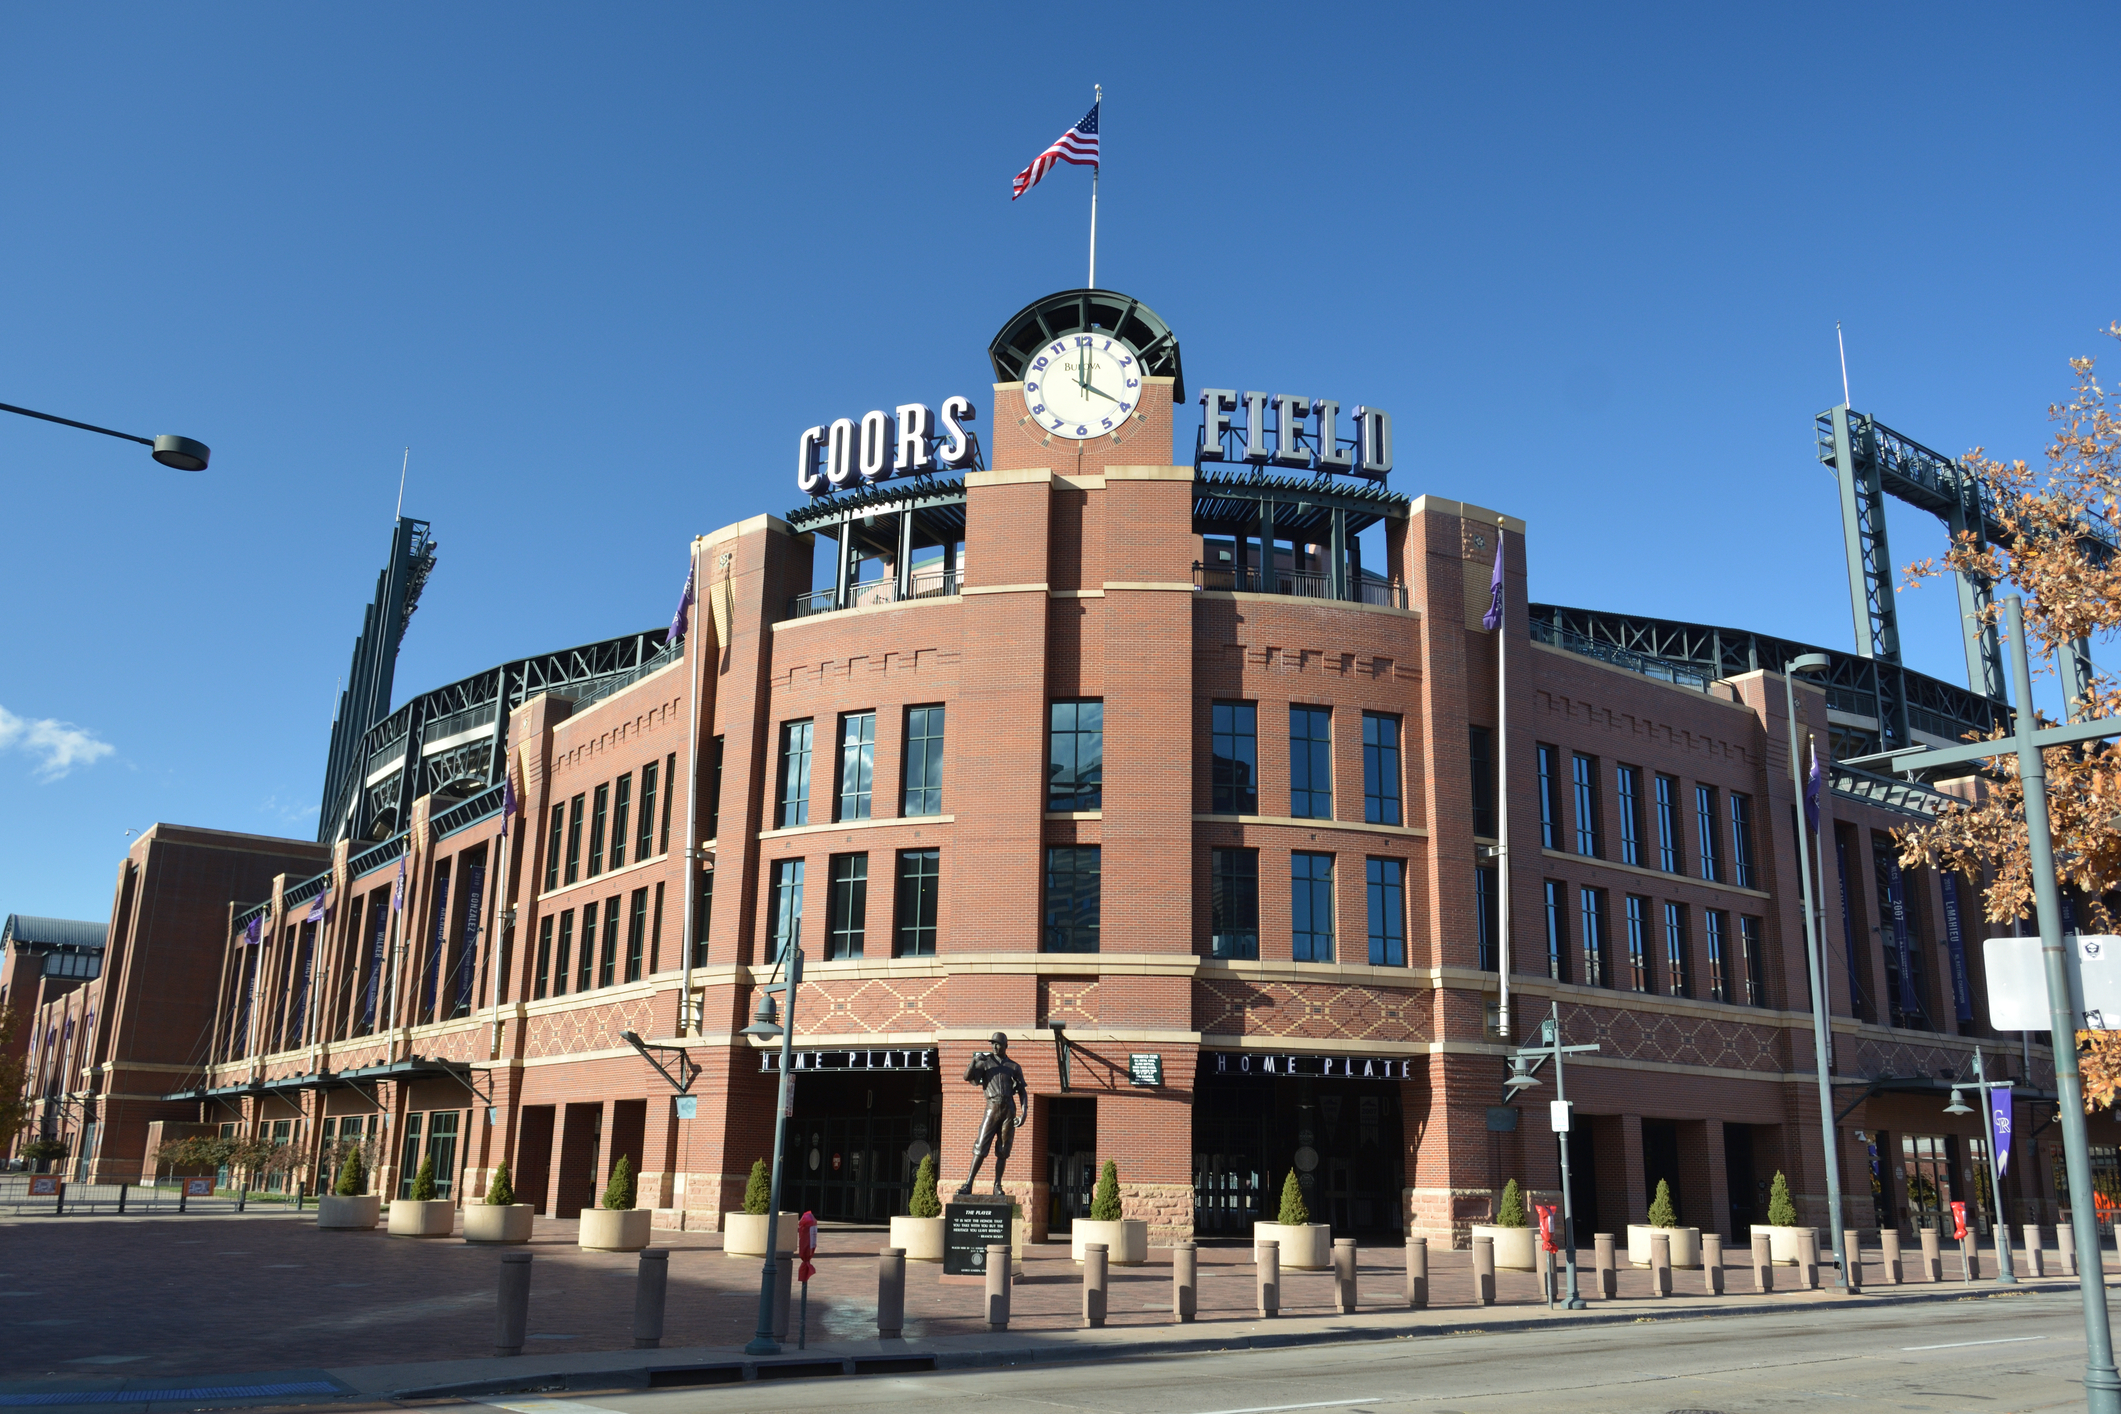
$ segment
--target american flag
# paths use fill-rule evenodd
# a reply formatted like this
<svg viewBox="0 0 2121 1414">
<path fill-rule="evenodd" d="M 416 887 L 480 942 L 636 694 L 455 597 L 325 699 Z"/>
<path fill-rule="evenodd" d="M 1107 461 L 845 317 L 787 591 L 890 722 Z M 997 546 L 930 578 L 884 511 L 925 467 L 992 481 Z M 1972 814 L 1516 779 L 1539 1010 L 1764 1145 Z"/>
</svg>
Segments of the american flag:
<svg viewBox="0 0 2121 1414">
<path fill-rule="evenodd" d="M 1099 104 L 1094 104 L 1083 119 L 1068 130 L 1014 178 L 1012 201 L 1039 182 L 1058 161 L 1096 167 L 1099 163 Z"/>
</svg>

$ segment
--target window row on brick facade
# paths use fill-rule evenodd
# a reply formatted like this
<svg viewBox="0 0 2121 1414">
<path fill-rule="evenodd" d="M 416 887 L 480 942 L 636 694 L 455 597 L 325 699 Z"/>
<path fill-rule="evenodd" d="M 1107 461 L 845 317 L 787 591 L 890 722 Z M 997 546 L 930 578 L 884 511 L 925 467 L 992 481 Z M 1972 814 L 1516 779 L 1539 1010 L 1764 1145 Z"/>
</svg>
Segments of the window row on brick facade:
<svg viewBox="0 0 2121 1414">
<path fill-rule="evenodd" d="M 635 982 L 660 968 L 665 886 L 659 883 L 543 916 L 540 920 L 532 965 L 531 1001 Z"/>
<path fill-rule="evenodd" d="M 650 760 L 637 769 L 552 805 L 544 844 L 543 891 L 550 892 L 669 852 L 677 756 L 673 752 L 661 761 Z"/>
<path fill-rule="evenodd" d="M 1747 888 L 1757 887 L 1751 796 L 1696 782 L 1689 793 L 1678 777 L 1618 762 L 1612 776 L 1619 826 L 1617 857 L 1620 863 Z M 1535 748 L 1537 799 L 1542 848 L 1600 859 L 1609 857 L 1603 801 L 1604 778 L 1598 757 L 1540 742 Z M 1476 784 L 1485 761 L 1485 729 L 1476 729 L 1474 749 Z M 1476 785 L 1476 817 L 1479 813 L 1479 793 Z"/>
<path fill-rule="evenodd" d="M 873 928 L 869 917 L 870 853 L 856 852 L 831 855 L 826 859 L 823 961 L 850 960 L 867 956 L 908 957 L 932 956 L 936 952 L 941 850 L 929 848 L 896 851 L 890 921 L 880 929 Z M 802 942 L 808 859 L 776 859 L 770 868 L 767 931 L 771 956 L 777 959 Z M 882 947 L 872 945 L 871 932 L 881 932 Z"/>
<path fill-rule="evenodd" d="M 931 704 L 904 709 L 901 817 L 941 814 L 945 707 Z M 875 710 L 859 710 L 838 715 L 832 817 L 834 822 L 874 819 L 874 766 L 878 732 Z M 781 723 L 772 828 L 797 828 L 811 823 L 812 774 L 816 724 L 812 718 Z"/>
<path fill-rule="evenodd" d="M 1627 893 L 1615 900 L 1607 889 L 1542 880 L 1543 971 L 1554 980 L 1642 993 L 1766 1007 L 1762 918 Z M 1494 965 L 1483 923 L 1483 967 Z M 1482 880 L 1483 914 L 1486 918 L 1488 884 Z"/>
<path fill-rule="evenodd" d="M 1245 847 L 1210 851 L 1210 956 L 1255 961 L 1260 955 L 1259 894 L 1259 851 Z M 1336 961 L 1335 883 L 1339 859 L 1328 851 L 1290 851 L 1290 958 L 1295 961 Z M 1365 857 L 1362 861 L 1366 905 L 1367 961 L 1372 966 L 1406 966 L 1405 860 L 1393 857 Z"/>
<path fill-rule="evenodd" d="M 1218 701 L 1211 704 L 1211 814 L 1261 815 L 1261 776 L 1259 768 L 1257 703 L 1240 701 Z M 1335 819 L 1333 708 L 1293 703 L 1288 707 L 1289 816 L 1296 818 Z M 1395 825 L 1404 824 L 1400 717 L 1391 714 L 1364 712 L 1360 714 L 1364 823 Z"/>
</svg>

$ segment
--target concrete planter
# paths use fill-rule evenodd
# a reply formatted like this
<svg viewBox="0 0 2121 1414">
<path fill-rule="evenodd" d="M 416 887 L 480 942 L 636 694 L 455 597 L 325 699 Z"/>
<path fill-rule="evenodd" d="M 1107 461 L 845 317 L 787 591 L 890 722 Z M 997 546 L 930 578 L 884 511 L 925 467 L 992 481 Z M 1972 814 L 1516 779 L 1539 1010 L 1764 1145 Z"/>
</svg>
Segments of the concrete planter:
<svg viewBox="0 0 2121 1414">
<path fill-rule="evenodd" d="M 1286 1270 L 1326 1270 L 1330 1265 L 1330 1227 L 1325 1224 L 1285 1225 L 1277 1223 L 1258 1222 L 1254 1224 L 1254 1244 L 1266 1240 L 1277 1241 L 1279 1266 Z"/>
<path fill-rule="evenodd" d="M 1498 1269 L 1536 1271 L 1538 1229 L 1534 1227 L 1505 1227 L 1475 1223 L 1470 1230 L 1474 1238 L 1492 1238 L 1495 1264 Z"/>
<path fill-rule="evenodd" d="M 372 1230 L 380 1220 L 381 1195 L 360 1195 L 344 1196 L 325 1194 L 318 1197 L 316 1226 L 320 1229 L 341 1230 Z"/>
<path fill-rule="evenodd" d="M 639 1251 L 649 1246 L 654 1210 L 647 1208 L 615 1209 L 585 1208 L 580 1211 L 578 1246 L 586 1250 L 609 1251 Z"/>
<path fill-rule="evenodd" d="M 1696 1227 L 1661 1228 L 1630 1224 L 1627 1229 L 1629 1262 L 1634 1266 L 1648 1267 L 1651 1262 L 1651 1238 L 1653 1234 L 1663 1233 L 1669 1240 L 1670 1261 L 1674 1268 L 1699 1268 L 1701 1264 L 1700 1228 Z"/>
<path fill-rule="evenodd" d="M 1771 1263 L 1778 1265 L 1796 1265 L 1798 1258 L 1798 1246 L 1801 1235 L 1814 1230 L 1798 1226 L 1779 1226 L 1755 1224 L 1750 1227 L 1750 1235 L 1755 1236 L 1765 1235 L 1769 1238 Z"/>
<path fill-rule="evenodd" d="M 896 1216 L 890 1219 L 890 1246 L 902 1248 L 908 1261 L 941 1262 L 944 1254 L 944 1221 L 941 1217 L 927 1218 L 907 1216 Z M 763 1235 L 757 1241 L 763 1250 Z"/>
<path fill-rule="evenodd" d="M 766 1250 L 766 1237 L 769 1215 L 731 1212 L 723 1215 L 724 1251 L 726 1256 L 763 1258 Z M 776 1235 L 776 1253 L 791 1253 L 795 1246 L 799 1213 L 780 1212 Z"/>
<path fill-rule="evenodd" d="M 394 1200 L 389 1204 L 388 1235 L 399 1237 L 434 1238 L 451 1236 L 454 1226 L 455 1210 L 451 1200 Z"/>
<path fill-rule="evenodd" d="M 492 1205 L 482 1203 L 467 1207 L 463 1213 L 463 1237 L 467 1243 L 526 1244 L 532 1236 L 534 1208 L 528 1204 Z"/>
<path fill-rule="evenodd" d="M 1146 1219 L 1124 1219 L 1103 1221 L 1075 1218 L 1071 1228 L 1071 1258 L 1078 1264 L 1082 1263 L 1085 1243 L 1101 1243 L 1107 1247 L 1109 1266 L 1134 1266 L 1146 1263 L 1148 1244 Z"/>
</svg>

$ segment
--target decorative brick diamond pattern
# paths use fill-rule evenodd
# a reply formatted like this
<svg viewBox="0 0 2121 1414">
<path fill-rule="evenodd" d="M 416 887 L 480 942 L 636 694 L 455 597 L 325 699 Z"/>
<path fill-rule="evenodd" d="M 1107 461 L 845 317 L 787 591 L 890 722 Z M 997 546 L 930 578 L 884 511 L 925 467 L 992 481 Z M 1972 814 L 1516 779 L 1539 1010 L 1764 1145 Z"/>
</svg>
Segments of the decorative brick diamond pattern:
<svg viewBox="0 0 2121 1414">
<path fill-rule="evenodd" d="M 1704 1017 L 1645 1010 L 1576 1006 L 1564 1011 L 1563 1031 L 1568 1044 L 1597 1042 L 1603 1055 L 1616 1058 L 1762 1072 L 1781 1072 L 1787 1068 L 1786 1034 L 1782 1029 L 1745 1021 L 1742 1017 Z"/>
<path fill-rule="evenodd" d="M 606 1050 L 621 1044 L 617 1033 L 630 1027 L 645 1036 L 653 1034 L 654 998 L 640 997 L 628 1002 L 540 1014 L 528 1019 L 525 1041 L 525 1058 L 534 1059 Z"/>
<path fill-rule="evenodd" d="M 1411 993 L 1389 992 L 1364 986 L 1204 979 L 1194 983 L 1193 1006 L 1195 1028 L 1209 1035 L 1242 1035 L 1342 1041 L 1423 1042 L 1429 1040 L 1427 1003 Z"/>
<path fill-rule="evenodd" d="M 801 1003 L 808 1015 L 801 1028 L 825 1034 L 931 1032 L 938 1028 L 945 984 L 939 977 L 897 980 L 879 978 L 805 983 Z"/>
<path fill-rule="evenodd" d="M 1096 979 L 1076 978 L 1041 978 L 1039 985 L 1039 1016 L 1042 1024 L 1049 1020 L 1059 1020 L 1078 1027 L 1096 1026 L 1099 1021 L 1099 984 Z"/>
</svg>

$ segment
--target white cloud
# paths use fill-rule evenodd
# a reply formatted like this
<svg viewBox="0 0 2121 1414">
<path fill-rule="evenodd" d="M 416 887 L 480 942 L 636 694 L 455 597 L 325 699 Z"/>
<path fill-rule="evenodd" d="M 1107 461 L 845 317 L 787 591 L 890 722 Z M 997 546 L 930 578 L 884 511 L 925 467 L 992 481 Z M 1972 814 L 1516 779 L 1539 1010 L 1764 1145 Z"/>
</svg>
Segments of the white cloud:
<svg viewBox="0 0 2121 1414">
<path fill-rule="evenodd" d="M 114 747 L 89 731 L 55 719 L 24 719 L 0 706 L 0 750 L 15 748 L 41 757 L 35 773 L 40 781 L 53 781 L 68 775 L 75 766 L 85 766 L 114 753 Z"/>
</svg>

